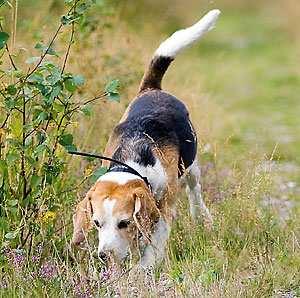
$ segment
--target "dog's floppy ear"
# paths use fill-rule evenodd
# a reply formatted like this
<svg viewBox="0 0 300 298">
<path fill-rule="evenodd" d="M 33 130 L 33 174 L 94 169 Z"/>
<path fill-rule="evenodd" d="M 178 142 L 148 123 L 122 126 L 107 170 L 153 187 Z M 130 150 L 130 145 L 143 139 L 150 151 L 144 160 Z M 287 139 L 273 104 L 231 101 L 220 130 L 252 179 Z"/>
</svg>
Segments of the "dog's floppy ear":
<svg viewBox="0 0 300 298">
<path fill-rule="evenodd" d="M 157 207 L 154 199 L 149 192 L 142 188 L 138 188 L 140 189 L 134 191 L 133 195 L 135 206 L 133 216 L 136 225 L 139 230 L 149 243 L 150 241 L 150 237 L 154 224 L 158 222 L 160 215 L 159 209 Z"/>
<path fill-rule="evenodd" d="M 91 198 L 91 192 L 94 190 L 90 190 L 82 201 L 78 203 L 75 213 L 73 216 L 73 233 L 72 244 L 77 245 L 78 245 L 86 239 L 86 236 L 89 231 L 92 227 L 92 208 L 90 200 Z"/>
</svg>

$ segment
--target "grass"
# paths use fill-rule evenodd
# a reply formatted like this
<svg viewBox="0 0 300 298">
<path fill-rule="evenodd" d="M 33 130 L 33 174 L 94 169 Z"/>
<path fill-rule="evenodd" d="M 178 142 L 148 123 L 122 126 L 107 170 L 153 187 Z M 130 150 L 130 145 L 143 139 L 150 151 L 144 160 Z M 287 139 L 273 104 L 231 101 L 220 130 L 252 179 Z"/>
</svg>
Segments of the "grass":
<svg viewBox="0 0 300 298">
<path fill-rule="evenodd" d="M 292 1 L 281 2 L 283 10 L 270 1 L 254 5 L 232 1 L 217 1 L 223 12 L 217 27 L 203 41 L 175 60 L 164 81 L 164 88 L 181 98 L 188 105 L 200 139 L 199 155 L 203 168 L 203 186 L 206 200 L 214 216 L 215 224 L 213 231 L 209 232 L 192 223 L 188 214 L 185 195 L 181 194 L 178 199 L 178 217 L 174 224 L 168 248 L 168 257 L 154 278 L 138 278 L 132 273 L 115 280 L 113 272 L 96 273 L 97 263 L 91 255 L 86 254 L 79 263 L 72 261 L 75 253 L 67 248 L 71 233 L 70 224 L 52 242 L 45 244 L 46 248 L 42 255 L 35 251 L 38 262 L 26 261 L 22 252 L 7 252 L 5 258 L 9 260 L 6 265 L 0 292 L 3 297 L 40 296 L 79 297 L 113 295 L 120 292 L 120 296 L 215 297 L 300 297 L 300 223 L 299 218 L 300 204 L 300 120 L 299 116 L 300 106 L 298 95 L 300 90 L 299 59 L 300 44 L 294 38 L 293 19 L 286 21 Z M 76 142 L 79 148 L 101 152 L 113 127 L 135 93 L 144 67 L 159 41 L 179 27 L 189 24 L 210 7 L 207 3 L 198 4 L 195 0 L 183 5 L 179 0 L 170 9 L 166 0 L 161 3 L 145 1 L 144 8 L 132 3 L 126 7 L 117 8 L 106 29 L 101 32 L 92 32 L 88 39 L 84 39 L 84 34 L 78 37 L 84 40 L 83 44 L 75 44 L 69 66 L 73 70 L 84 74 L 88 83 L 81 93 L 87 97 L 103 86 L 108 78 L 119 77 L 123 87 L 120 105 L 106 102 L 96 107 L 92 118 L 88 120 L 79 119 L 76 131 Z M 61 6 L 57 3 L 50 14 L 38 3 L 27 1 L 21 14 L 27 16 L 34 7 L 42 12 L 30 21 L 24 17 L 19 23 L 16 48 L 28 45 L 36 35 L 44 36 L 38 25 L 50 20 L 60 13 Z M 86 164 L 68 157 L 68 175 L 83 175 Z M 72 210 L 65 210 L 63 205 L 58 215 L 63 217 L 62 224 L 70 223 Z M 90 184 L 79 190 L 78 196 L 82 196 Z M 104 276 L 111 276 L 107 285 Z M 61 42 L 57 47 L 64 45 L 64 35 Z"/>
</svg>

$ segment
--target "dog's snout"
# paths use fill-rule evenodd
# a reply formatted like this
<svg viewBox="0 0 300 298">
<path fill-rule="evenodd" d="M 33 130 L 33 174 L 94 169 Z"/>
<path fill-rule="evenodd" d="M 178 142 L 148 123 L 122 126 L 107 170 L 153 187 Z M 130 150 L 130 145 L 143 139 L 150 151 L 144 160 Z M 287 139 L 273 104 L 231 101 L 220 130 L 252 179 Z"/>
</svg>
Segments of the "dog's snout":
<svg viewBox="0 0 300 298">
<path fill-rule="evenodd" d="M 107 253 L 106 253 L 102 251 L 98 253 L 98 256 L 101 261 L 106 262 L 108 260 L 108 256 Z"/>
</svg>

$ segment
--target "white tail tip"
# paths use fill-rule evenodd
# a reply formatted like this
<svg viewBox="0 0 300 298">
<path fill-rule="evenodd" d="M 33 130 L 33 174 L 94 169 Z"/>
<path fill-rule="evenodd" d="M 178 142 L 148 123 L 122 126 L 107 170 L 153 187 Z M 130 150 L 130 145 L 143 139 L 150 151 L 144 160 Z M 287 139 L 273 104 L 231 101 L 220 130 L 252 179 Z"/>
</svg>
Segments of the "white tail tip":
<svg viewBox="0 0 300 298">
<path fill-rule="evenodd" d="M 214 28 L 216 22 L 221 12 L 217 9 L 215 9 L 210 11 L 195 24 L 188 28 L 177 31 L 164 41 L 155 52 L 155 56 L 171 57 L 175 57 L 177 54 L 190 45 L 201 38 L 204 34 Z"/>
</svg>

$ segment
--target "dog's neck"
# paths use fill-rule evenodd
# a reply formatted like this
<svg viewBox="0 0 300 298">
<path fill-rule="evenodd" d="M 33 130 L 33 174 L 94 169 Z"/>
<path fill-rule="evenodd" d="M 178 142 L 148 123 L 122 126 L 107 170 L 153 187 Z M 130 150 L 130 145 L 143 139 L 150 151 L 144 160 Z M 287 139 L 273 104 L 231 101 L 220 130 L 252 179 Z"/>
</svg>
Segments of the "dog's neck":
<svg viewBox="0 0 300 298">
<path fill-rule="evenodd" d="M 166 188 L 167 182 L 167 177 L 163 167 L 159 159 L 155 155 L 152 150 L 150 143 L 145 140 L 137 139 L 139 140 L 123 140 L 122 144 L 119 146 L 113 155 L 113 158 L 123 162 L 134 169 L 136 171 L 143 177 L 146 177 L 155 198 L 159 200 Z M 120 167 L 118 164 L 112 163 L 109 169 L 108 173 L 101 177 L 105 179 L 112 179 L 116 182 L 120 181 L 120 182 L 141 178 L 133 173 L 124 167 Z"/>
<path fill-rule="evenodd" d="M 109 172 L 119 172 L 132 174 L 143 180 L 148 187 L 151 192 L 152 192 L 152 187 L 150 183 L 149 182 L 147 177 L 142 175 L 137 171 L 133 168 L 129 166 L 117 165 L 114 166 L 109 168 Z"/>
</svg>

